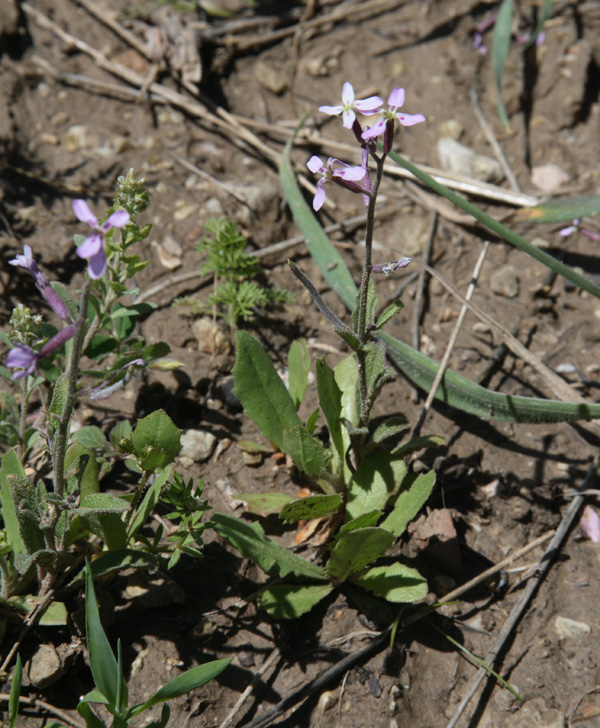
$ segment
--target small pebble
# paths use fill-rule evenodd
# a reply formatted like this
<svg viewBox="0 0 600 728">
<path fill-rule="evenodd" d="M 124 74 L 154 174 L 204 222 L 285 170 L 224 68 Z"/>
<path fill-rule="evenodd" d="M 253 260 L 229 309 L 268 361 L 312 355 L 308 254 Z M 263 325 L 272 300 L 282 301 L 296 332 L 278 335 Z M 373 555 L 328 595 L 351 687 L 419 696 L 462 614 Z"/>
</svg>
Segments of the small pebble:
<svg viewBox="0 0 600 728">
<path fill-rule="evenodd" d="M 591 628 L 587 623 L 576 621 L 566 617 L 558 616 L 555 621 L 554 626 L 555 631 L 560 638 L 583 638 L 591 633 Z"/>
<path fill-rule="evenodd" d="M 519 292 L 519 281 L 516 269 L 511 266 L 504 266 L 496 271 L 492 276 L 490 280 L 490 285 L 493 292 L 507 298 L 514 298 L 518 296 Z"/>
</svg>

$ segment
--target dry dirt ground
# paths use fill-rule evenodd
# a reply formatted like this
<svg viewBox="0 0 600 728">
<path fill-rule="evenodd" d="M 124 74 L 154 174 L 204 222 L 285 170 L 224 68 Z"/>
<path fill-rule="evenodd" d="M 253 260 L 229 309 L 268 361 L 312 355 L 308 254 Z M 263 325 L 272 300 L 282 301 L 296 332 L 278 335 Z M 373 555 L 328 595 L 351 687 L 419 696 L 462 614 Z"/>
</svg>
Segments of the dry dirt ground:
<svg viewBox="0 0 600 728">
<path fill-rule="evenodd" d="M 205 298 L 211 289 L 195 272 L 202 262 L 195 245 L 208 218 L 225 214 L 238 221 L 254 251 L 298 234 L 279 186 L 276 159 L 296 120 L 308 109 L 311 139 L 292 153 L 300 172 L 313 152 L 351 160 L 334 142 L 352 143 L 338 122 L 316 112 L 319 105 L 338 103 L 343 81 L 351 80 L 359 97 L 406 87 L 406 112 L 426 114 L 427 123 L 402 131 L 399 148 L 414 162 L 439 168 L 437 141 L 450 132 L 477 152 L 493 157 L 470 96 L 471 86 L 523 192 L 542 198 L 532 170 L 552 162 L 566 172 L 559 195 L 598 194 L 600 182 L 600 14 L 597 2 L 555 2 L 542 45 L 527 52 L 512 44 L 502 91 L 512 126 L 507 133 L 498 120 L 491 58 L 471 46 L 474 27 L 497 11 L 497 3 L 471 0 L 272 3 L 216 2 L 232 11 L 229 19 L 119 0 L 91 3 L 99 18 L 73 0 L 0 1 L 0 236 L 3 326 L 18 300 L 43 310 L 33 285 L 6 262 L 29 243 L 45 273 L 74 288 L 82 282 L 82 264 L 75 255 L 71 235 L 82 230 L 71 211 L 72 198 L 85 197 L 100 214 L 110 201 L 116 177 L 132 167 L 147 178 L 152 203 L 145 217 L 154 227 L 141 252 L 151 261 L 136 282 L 160 307 L 141 324 L 148 341 L 165 340 L 185 367 L 178 376 L 152 373 L 133 383 L 127 395 L 78 411 L 79 421 L 108 429 L 123 417 L 134 419 L 163 406 L 179 427 L 207 429 L 229 447 L 206 462 L 180 468 L 185 475 L 205 478 L 205 493 L 214 509 L 242 513 L 231 494 L 274 489 L 293 494 L 298 487 L 283 464 L 267 458 L 258 468 L 245 465 L 237 441 L 261 436 L 240 411 L 227 405 L 221 387 L 233 365 L 233 353 L 209 354 L 207 341 L 194 335 L 190 310 L 171 305 L 183 293 Z M 102 589 L 103 613 L 112 640 L 123 639 L 133 701 L 139 701 L 182 669 L 215 657 L 234 656 L 232 665 L 216 681 L 172 704 L 174 726 L 218 726 L 276 647 L 280 650 L 231 724 L 244 726 L 347 654 L 364 647 L 377 629 L 341 597 L 294 623 L 270 621 L 252 605 L 222 611 L 255 593 L 263 579 L 256 568 L 210 538 L 202 561 L 185 561 L 154 587 L 141 575 L 117 577 Z M 443 435 L 447 446 L 424 454 L 421 466 L 436 464 L 439 482 L 429 507 L 450 509 L 459 538 L 464 569 L 450 575 L 433 562 L 425 564 L 432 591 L 463 581 L 557 526 L 569 504 L 569 489 L 580 485 L 598 448 L 598 437 L 591 425 L 518 425 L 486 421 L 435 405 L 423 432 Z M 577 391 L 596 400 L 600 342 L 598 301 L 573 289 L 516 249 L 476 226 L 459 222 L 449 209 L 389 176 L 383 182 L 384 203 L 399 209 L 377 225 L 376 240 L 381 261 L 425 255 L 434 215 L 438 211 L 429 257 L 436 269 L 464 293 L 484 241 L 491 243 L 473 301 L 519 337 L 549 367 L 560 370 Z M 445 727 L 477 671 L 445 635 L 484 658 L 525 588 L 542 551 L 537 549 L 507 569 L 507 588 L 472 592 L 442 613 L 397 635 L 396 642 L 357 664 L 274 722 L 277 726 Z M 485 681 L 458 725 L 486 727 L 600 725 L 599 613 L 599 549 L 577 527 L 572 530 L 495 666 L 525 700 L 522 706 L 494 681 Z M 243 326 L 262 339 L 277 364 L 283 364 L 293 338 L 307 337 L 314 357 L 326 350 L 332 365 L 340 358 L 339 343 L 284 265 L 287 254 L 299 262 L 340 316 L 345 315 L 301 244 L 265 261 L 264 283 L 292 288 L 297 300 L 280 311 L 263 311 Z M 439 361 L 461 305 L 433 279 L 425 284 L 418 339 L 421 349 Z M 177 60 L 151 62 L 103 23 L 114 20 L 144 46 L 171 27 L 170 50 L 185 36 L 200 46 L 201 79 L 179 78 Z M 559 226 L 520 226 L 515 230 L 594 279 L 600 272 L 600 261 L 584 235 L 558 236 Z M 502 340 L 468 313 L 449 365 L 474 380 Z M 529 366 L 507 355 L 485 386 L 512 394 L 554 396 Z M 23 689 L 78 718 L 72 707 L 91 684 L 80 654 L 57 683 L 43 690 Z M 380 412 L 403 413 L 414 423 L 424 400 L 400 374 L 380 398 Z M 335 188 L 320 218 L 326 224 L 361 214 L 360 199 Z M 389 328 L 393 334 L 411 343 L 418 280 L 404 286 L 405 308 Z M 334 236 L 353 273 L 360 269 L 362 228 Z M 41 643 L 67 644 L 76 632 L 75 621 L 63 632 L 39 629 L 24 643 L 25 658 Z M 532 30 L 540 3 L 520 2 L 520 30 Z M 515 211 L 515 205 L 480 197 L 477 201 L 497 219 Z M 405 274 L 380 281 L 378 294 L 385 299 L 407 280 Z M 103 58 L 137 75 L 132 84 L 102 68 Z M 290 545 L 294 535 L 269 517 L 264 527 Z M 502 295 L 491 277 L 504 266 L 513 267 Z M 338 698 L 331 709 L 322 713 L 318 701 L 326 689 Z M 20 719 L 20 725 L 43 726 L 41 708 Z M 557 627 L 558 616 L 581 624 L 567 637 Z M 181 159 L 202 171 L 200 176 L 182 165 Z M 15 634 L 6 634 L 3 653 Z M 73 614 L 82 604 L 73 596 Z"/>
</svg>

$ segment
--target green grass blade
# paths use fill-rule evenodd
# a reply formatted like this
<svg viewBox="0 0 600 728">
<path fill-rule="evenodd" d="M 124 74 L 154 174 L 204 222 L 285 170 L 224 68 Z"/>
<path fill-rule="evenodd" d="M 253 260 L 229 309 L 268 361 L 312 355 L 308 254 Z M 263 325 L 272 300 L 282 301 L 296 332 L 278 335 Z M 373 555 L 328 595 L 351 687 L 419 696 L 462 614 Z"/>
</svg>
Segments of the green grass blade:
<svg viewBox="0 0 600 728">
<path fill-rule="evenodd" d="M 498 13 L 494 29 L 493 36 L 492 61 L 497 90 L 497 98 L 498 112 L 501 120 L 505 127 L 509 128 L 509 122 L 502 99 L 502 85 L 505 67 L 510 45 L 511 37 L 511 29 L 513 14 L 513 0 L 503 0 Z"/>
<path fill-rule="evenodd" d="M 22 680 L 23 669 L 20 655 L 17 655 L 16 663 L 12 678 L 9 699 L 8 724 L 8 728 L 14 728 L 19 712 L 19 702 Z"/>
<path fill-rule="evenodd" d="M 553 0 L 544 0 L 544 5 L 542 11 L 535 29 L 531 37 L 522 50 L 525 50 L 536 41 L 538 36 L 541 31 L 544 24 L 549 15 Z"/>
<path fill-rule="evenodd" d="M 587 195 L 573 198 L 548 200 L 537 205 L 520 209 L 512 215 L 512 219 L 519 222 L 540 223 L 550 223 L 571 222 L 575 219 L 600 215 L 600 195 Z"/>
</svg>

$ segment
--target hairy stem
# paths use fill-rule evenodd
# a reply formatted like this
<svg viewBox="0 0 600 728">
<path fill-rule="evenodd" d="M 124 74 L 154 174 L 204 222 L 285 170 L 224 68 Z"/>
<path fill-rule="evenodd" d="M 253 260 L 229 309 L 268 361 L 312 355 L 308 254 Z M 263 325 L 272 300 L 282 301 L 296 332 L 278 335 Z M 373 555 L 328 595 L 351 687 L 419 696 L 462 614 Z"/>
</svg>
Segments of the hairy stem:
<svg viewBox="0 0 600 728">
<path fill-rule="evenodd" d="M 85 330 L 84 324 L 86 320 L 88 304 L 92 282 L 89 278 L 85 284 L 81 294 L 79 315 L 75 323 L 76 331 L 72 341 L 72 350 L 67 372 L 67 390 L 64 407 L 58 423 L 53 455 L 54 465 L 54 493 L 62 497 L 64 493 L 65 473 L 65 459 L 69 436 L 69 426 L 75 403 L 79 370 L 79 366 Z"/>
</svg>

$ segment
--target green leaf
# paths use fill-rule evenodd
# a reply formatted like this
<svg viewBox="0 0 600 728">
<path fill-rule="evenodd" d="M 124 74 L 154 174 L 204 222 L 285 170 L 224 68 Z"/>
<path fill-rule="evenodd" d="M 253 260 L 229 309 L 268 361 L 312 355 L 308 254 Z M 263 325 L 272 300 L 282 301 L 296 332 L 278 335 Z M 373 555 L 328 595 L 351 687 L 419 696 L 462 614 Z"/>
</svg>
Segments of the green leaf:
<svg viewBox="0 0 600 728">
<path fill-rule="evenodd" d="M 161 493 L 171 474 L 173 468 L 169 467 L 157 474 L 153 482 L 148 488 L 141 503 L 139 505 L 134 516 L 130 522 L 127 531 L 127 540 L 128 542 L 135 537 L 139 530 L 145 523 L 153 509 L 159 501 Z"/>
<path fill-rule="evenodd" d="M 330 579 L 339 584 L 343 582 L 351 575 L 362 570 L 384 554 L 393 545 L 395 539 L 392 533 L 381 528 L 370 527 L 357 529 L 343 533 L 336 542 L 326 567 L 326 572 Z"/>
<path fill-rule="evenodd" d="M 366 313 L 365 319 L 367 330 L 374 323 L 375 319 L 376 311 L 378 304 L 378 298 L 375 293 L 375 285 L 373 277 L 369 277 L 367 292 Z M 354 307 L 352 314 L 353 326 L 353 331 L 357 334 L 359 326 L 360 298 L 360 292 L 356 292 Z"/>
<path fill-rule="evenodd" d="M 347 512 L 349 518 L 354 518 L 374 510 L 383 510 L 391 496 L 398 492 L 407 473 L 406 465 L 403 458 L 383 451 L 373 453 L 366 457 L 351 478 L 348 495 Z"/>
<path fill-rule="evenodd" d="M 131 436 L 131 440 L 136 455 L 140 460 L 140 467 L 144 470 L 154 470 L 172 463 L 181 448 L 180 438 L 181 432 L 163 410 L 158 410 L 139 421 Z"/>
<path fill-rule="evenodd" d="M 548 223 L 571 222 L 575 219 L 600 215 L 600 195 L 591 195 L 572 198 L 547 200 L 538 205 L 519 209 L 512 214 L 512 219 L 519 222 Z"/>
<path fill-rule="evenodd" d="M 394 454 L 405 456 L 409 454 L 423 449 L 440 447 L 444 447 L 446 443 L 445 439 L 441 436 L 435 435 L 428 435 L 411 439 L 394 450 Z"/>
<path fill-rule="evenodd" d="M 38 622 L 39 626 L 66 626 L 68 614 L 64 602 L 56 602 L 52 601 L 44 610 Z M 12 596 L 5 600 L 0 599 L 0 603 L 4 602 L 8 606 L 24 614 L 28 614 L 34 610 L 44 599 L 32 594 L 26 595 L 18 595 Z"/>
<path fill-rule="evenodd" d="M 390 531 L 398 538 L 403 533 L 408 523 L 414 518 L 425 503 L 429 496 L 435 484 L 436 479 L 436 475 L 434 471 L 430 471 L 416 477 L 410 488 L 399 495 L 392 511 L 380 526 Z"/>
<path fill-rule="evenodd" d="M 373 567 L 358 575 L 351 577 L 354 583 L 391 602 L 400 603 L 411 603 L 425 598 L 428 592 L 427 581 L 414 569 L 397 562 L 388 566 Z"/>
<path fill-rule="evenodd" d="M 3 523 L 7 541 L 14 553 L 23 553 L 27 550 L 20 535 L 19 522 L 17 516 L 17 506 L 14 501 L 11 489 L 8 480 L 9 475 L 25 478 L 25 472 L 17 454 L 15 450 L 10 450 L 1 457 L 0 464 L 0 501 Z"/>
<path fill-rule="evenodd" d="M 72 441 L 79 443 L 85 447 L 93 449 L 94 448 L 102 449 L 106 446 L 107 442 L 103 432 L 98 426 L 85 426 L 74 432 L 71 436 Z"/>
<path fill-rule="evenodd" d="M 84 700 L 81 700 L 77 706 L 77 711 L 81 717 L 85 720 L 86 728 L 106 728 L 104 722 L 97 717 L 88 703 Z M 95 702 L 102 702 L 100 701 L 92 701 Z"/>
<path fill-rule="evenodd" d="M 386 439 L 393 437 L 403 431 L 409 426 L 407 420 L 401 416 L 393 416 L 388 418 L 377 427 L 364 450 L 364 455 L 366 455 L 373 451 L 377 446 Z"/>
<path fill-rule="evenodd" d="M 80 458 L 85 458 L 86 462 L 82 473 L 80 473 L 79 486 L 77 491 L 81 496 L 85 496 L 98 493 L 100 489 L 99 482 L 99 470 L 94 451 L 78 442 L 74 442 L 68 449 L 65 456 L 65 473 L 73 466 L 77 466 L 76 461 Z"/>
<path fill-rule="evenodd" d="M 331 441 L 341 461 L 345 461 L 345 445 L 340 419 L 342 408 L 342 393 L 335 379 L 335 375 L 324 357 L 318 360 L 316 364 L 316 369 L 317 391 L 320 405 L 326 420 Z"/>
<path fill-rule="evenodd" d="M 94 514 L 115 513 L 121 513 L 129 509 L 129 505 L 124 499 L 108 493 L 93 493 L 82 498 L 78 509 L 73 509 L 73 513 L 83 516 Z"/>
<path fill-rule="evenodd" d="M 99 333 L 94 335 L 84 353 L 88 357 L 95 360 L 104 358 L 114 351 L 117 346 L 117 341 L 114 336 Z"/>
<path fill-rule="evenodd" d="M 356 518 L 349 521 L 340 528 L 336 536 L 336 540 L 342 534 L 353 530 L 375 526 L 384 513 L 378 509 L 370 512 L 362 514 Z"/>
<path fill-rule="evenodd" d="M 57 416 L 61 416 L 65 407 L 68 388 L 68 381 L 65 375 L 61 375 L 56 381 L 53 386 L 51 402 L 49 408 L 50 413 Z"/>
<path fill-rule="evenodd" d="M 257 425 L 264 436 L 276 444 L 279 449 L 284 451 L 283 438 L 284 432 L 302 424 L 296 410 L 295 404 L 265 351 L 259 342 L 246 332 L 238 331 L 236 338 L 237 349 L 236 360 L 233 372 L 235 383 L 234 393 L 240 399 L 246 413 Z"/>
<path fill-rule="evenodd" d="M 130 717 L 133 717 L 157 704 L 171 700 L 186 694 L 195 689 L 205 684 L 219 675 L 230 663 L 233 658 L 226 658 L 209 662 L 186 671 L 176 677 L 163 686 L 148 700 L 144 703 L 133 708 L 130 712 Z"/>
<path fill-rule="evenodd" d="M 247 504 L 247 511 L 257 515 L 266 516 L 277 513 L 278 514 L 284 506 L 294 499 L 293 497 L 287 494 L 275 492 L 266 492 L 268 493 L 242 494 L 237 494 L 236 497 Z"/>
<path fill-rule="evenodd" d="M 101 623 L 97 601 L 94 589 L 91 570 L 88 563 L 86 569 L 86 634 L 90 666 L 95 685 L 107 699 L 107 708 L 113 715 L 117 714 L 118 707 L 117 702 L 117 693 L 127 694 L 127 685 L 122 685 L 120 689 L 117 684 L 118 678 L 118 666 Z"/>
<path fill-rule="evenodd" d="M 297 426 L 290 430 L 283 433 L 283 452 L 288 453 L 291 457 L 298 468 L 309 475 L 318 475 L 323 469 L 327 460 L 327 453 L 322 442 L 308 433 L 302 426 Z"/>
<path fill-rule="evenodd" d="M 17 654 L 16 664 L 13 672 L 9 698 L 8 724 L 8 728 L 14 728 L 19 712 L 19 702 L 23 672 L 21 659 L 19 654 Z"/>
<path fill-rule="evenodd" d="M 505 127 L 509 128 L 509 123 L 505 108 L 502 99 L 502 84 L 505 66 L 509 51 L 511 36 L 511 28 L 513 16 L 513 0 L 502 0 L 497 16 L 493 34 L 492 60 L 497 91 L 498 114 Z"/>
<path fill-rule="evenodd" d="M 305 560 L 293 553 L 288 551 L 275 542 L 266 537 L 261 526 L 257 523 L 249 524 L 233 516 L 229 516 L 221 513 L 216 513 L 211 520 L 211 524 L 215 531 L 246 558 L 250 558 L 256 562 L 260 568 L 270 574 L 275 568 L 282 578 L 290 573 L 314 579 L 321 580 L 325 578 L 323 570 L 314 564 Z"/>
<path fill-rule="evenodd" d="M 401 300 L 395 300 L 388 306 L 384 310 L 378 318 L 375 327 L 376 330 L 380 329 L 389 321 L 393 318 L 403 309 L 404 305 Z"/>
<path fill-rule="evenodd" d="M 333 331 L 355 352 L 360 350 L 362 346 L 360 340 L 356 334 L 348 329 L 344 329 L 336 327 Z"/>
<path fill-rule="evenodd" d="M 268 588 L 259 594 L 257 600 L 258 606 L 265 610 L 276 619 L 289 619 L 296 618 L 307 612 L 334 590 L 331 584 L 312 585 L 284 584 Z"/>
<path fill-rule="evenodd" d="M 157 304 L 149 302 L 126 306 L 116 305 L 114 310 L 110 313 L 110 318 L 114 320 L 125 317 L 134 317 L 147 314 L 153 311 L 157 308 Z"/>
<path fill-rule="evenodd" d="M 337 494 L 329 495 L 319 495 L 319 494 L 295 500 L 285 506 L 281 512 L 280 517 L 285 520 L 291 522 L 314 519 L 332 515 L 338 512 L 342 506 L 342 500 L 341 496 Z"/>
<path fill-rule="evenodd" d="M 170 708 L 168 703 L 164 703 L 161 710 L 161 715 L 159 720 L 146 724 L 144 728 L 164 728 L 168 723 L 170 716 Z"/>
<path fill-rule="evenodd" d="M 112 551 L 105 551 L 88 566 L 94 579 L 118 571 L 130 568 L 142 570 L 149 574 L 155 573 L 160 568 L 160 561 L 158 557 L 152 554 L 135 549 L 120 549 Z M 84 568 L 73 580 L 73 583 L 80 581 L 84 578 L 86 572 Z"/>
<path fill-rule="evenodd" d="M 302 402 L 308 385 L 308 379 L 311 363 L 307 343 L 305 339 L 292 341 L 288 357 L 289 385 L 289 393 L 297 411 Z"/>
</svg>

